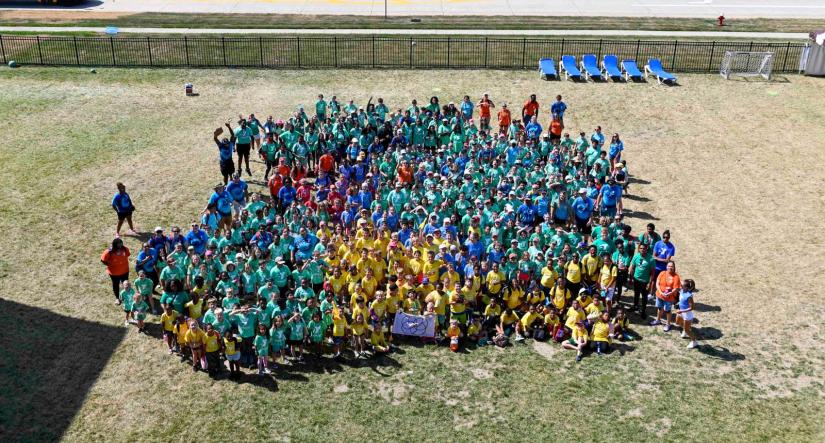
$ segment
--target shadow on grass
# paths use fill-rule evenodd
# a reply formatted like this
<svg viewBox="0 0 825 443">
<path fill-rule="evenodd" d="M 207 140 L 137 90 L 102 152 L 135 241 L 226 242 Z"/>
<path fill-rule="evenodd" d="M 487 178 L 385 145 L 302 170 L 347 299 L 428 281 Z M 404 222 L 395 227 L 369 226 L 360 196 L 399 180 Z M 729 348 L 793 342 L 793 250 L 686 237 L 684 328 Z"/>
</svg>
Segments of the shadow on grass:
<svg viewBox="0 0 825 443">
<path fill-rule="evenodd" d="M 697 347 L 697 349 L 701 353 L 710 357 L 726 361 L 738 361 L 745 360 L 745 356 L 740 353 L 734 352 L 725 347 L 709 345 L 710 344 L 703 344 Z"/>
<path fill-rule="evenodd" d="M 652 199 L 646 197 L 632 194 L 626 194 L 622 195 L 623 199 L 641 202 L 650 202 L 651 200 Z"/>
<path fill-rule="evenodd" d="M 712 327 L 694 327 L 694 331 L 698 338 L 702 340 L 717 340 L 723 337 L 724 335 L 722 331 L 716 328 Z"/>
<path fill-rule="evenodd" d="M 67 317 L 39 308 L 0 299 L 0 312 L 3 319 L 3 332 L 0 336 L 0 346 L 3 354 L 0 363 L 0 441 L 56 441 L 61 437 L 82 405 L 88 392 L 129 329 Z"/>
<path fill-rule="evenodd" d="M 694 311 L 699 312 L 721 312 L 721 307 L 717 306 L 708 305 L 703 303 L 695 303 L 694 306 Z"/>
<path fill-rule="evenodd" d="M 639 211 L 624 209 L 623 213 L 624 213 L 625 217 L 641 219 L 642 220 L 654 220 L 658 221 L 660 218 L 656 217 L 649 213 L 644 211 Z"/>
</svg>

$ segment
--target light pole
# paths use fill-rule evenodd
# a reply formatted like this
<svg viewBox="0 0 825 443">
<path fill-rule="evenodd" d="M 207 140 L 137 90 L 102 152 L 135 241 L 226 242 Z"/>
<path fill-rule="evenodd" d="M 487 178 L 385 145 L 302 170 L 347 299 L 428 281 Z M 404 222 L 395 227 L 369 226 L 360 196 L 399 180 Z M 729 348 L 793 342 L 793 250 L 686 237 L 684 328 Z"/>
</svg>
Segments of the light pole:
<svg viewBox="0 0 825 443">
<path fill-rule="evenodd" d="M 384 0 L 384 15 L 385 21 L 388 17 L 387 8 L 387 1 L 389 0 Z"/>
</svg>

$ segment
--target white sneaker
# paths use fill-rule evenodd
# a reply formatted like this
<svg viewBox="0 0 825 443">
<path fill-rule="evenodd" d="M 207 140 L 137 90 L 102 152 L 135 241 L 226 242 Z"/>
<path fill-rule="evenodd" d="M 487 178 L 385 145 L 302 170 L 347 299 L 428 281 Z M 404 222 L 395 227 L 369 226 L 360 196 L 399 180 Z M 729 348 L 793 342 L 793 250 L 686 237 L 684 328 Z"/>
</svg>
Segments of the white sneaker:
<svg viewBox="0 0 825 443">
<path fill-rule="evenodd" d="M 682 339 L 688 339 L 689 337 L 689 335 L 684 331 L 682 331 L 681 336 Z"/>
<path fill-rule="evenodd" d="M 698 345 L 696 341 L 692 341 L 687 345 L 687 349 L 693 349 L 697 347 Z"/>
<path fill-rule="evenodd" d="M 263 372 L 265 372 L 263 373 L 268 375 L 273 373 L 271 371 L 269 368 L 265 368 Z"/>
<path fill-rule="evenodd" d="M 125 320 L 124 325 L 126 327 L 128 327 L 130 324 L 129 320 Z"/>
</svg>

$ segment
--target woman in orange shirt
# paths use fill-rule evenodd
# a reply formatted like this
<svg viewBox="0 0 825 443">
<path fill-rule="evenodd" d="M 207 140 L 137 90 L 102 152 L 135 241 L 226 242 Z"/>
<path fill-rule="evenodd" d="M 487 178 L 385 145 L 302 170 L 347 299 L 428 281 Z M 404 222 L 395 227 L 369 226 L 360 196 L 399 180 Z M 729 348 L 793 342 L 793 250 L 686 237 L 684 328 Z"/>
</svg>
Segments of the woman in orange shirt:
<svg viewBox="0 0 825 443">
<path fill-rule="evenodd" d="M 675 262 L 669 261 L 665 272 L 661 272 L 656 279 L 656 296 L 657 318 L 650 323 L 653 326 L 660 324 L 664 314 L 666 322 L 663 331 L 668 332 L 671 328 L 671 316 L 672 306 L 675 301 L 682 285 L 681 279 L 675 270 Z"/>
<path fill-rule="evenodd" d="M 481 99 L 478 103 L 480 119 L 480 127 L 482 130 L 486 130 L 490 128 L 491 108 L 494 108 L 495 106 L 491 99 L 489 98 L 489 94 L 485 93 Z"/>
<path fill-rule="evenodd" d="M 397 171 L 398 181 L 404 184 L 408 184 L 412 182 L 413 177 L 413 173 L 412 168 L 409 163 L 409 162 L 405 160 L 398 166 Z"/>
<path fill-rule="evenodd" d="M 554 114 L 550 124 L 550 135 L 551 141 L 556 140 L 560 140 L 564 126 L 558 114 Z"/>
<path fill-rule="evenodd" d="M 116 300 L 115 304 L 118 305 L 122 303 L 119 297 L 120 286 L 122 282 L 129 279 L 129 266 L 128 259 L 130 255 L 129 249 L 124 246 L 121 238 L 115 238 L 112 242 L 111 247 L 106 249 L 101 256 L 101 261 L 106 267 L 106 272 L 110 277 L 112 284 L 112 289 Z"/>
</svg>

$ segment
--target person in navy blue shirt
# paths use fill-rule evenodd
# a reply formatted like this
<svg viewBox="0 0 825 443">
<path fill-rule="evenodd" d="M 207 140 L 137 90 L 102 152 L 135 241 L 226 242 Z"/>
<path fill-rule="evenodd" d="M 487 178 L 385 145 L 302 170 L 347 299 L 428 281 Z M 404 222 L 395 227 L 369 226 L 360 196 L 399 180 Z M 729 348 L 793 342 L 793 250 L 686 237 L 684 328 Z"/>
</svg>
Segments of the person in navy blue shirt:
<svg viewBox="0 0 825 443">
<path fill-rule="evenodd" d="M 235 168 L 233 160 L 233 155 L 235 148 L 236 137 L 228 121 L 225 125 L 228 128 L 231 138 L 223 137 L 220 141 L 217 137 L 223 133 L 223 129 L 219 127 L 213 132 L 213 139 L 219 150 L 219 163 L 224 185 L 227 184 L 230 177 L 235 172 Z"/>
<path fill-rule="evenodd" d="M 167 253 L 167 239 L 163 231 L 162 227 L 159 226 L 154 229 L 154 235 L 149 239 L 148 243 L 152 249 L 154 249 L 157 253 L 159 255 L 165 256 Z"/>
<path fill-rule="evenodd" d="M 280 211 L 285 211 L 289 207 L 290 207 L 295 200 L 296 196 L 296 189 L 292 185 L 292 180 L 288 177 L 284 179 L 284 183 L 282 187 L 278 193 L 279 207 Z"/>
<path fill-rule="evenodd" d="M 557 115 L 563 125 L 564 114 L 568 106 L 562 101 L 562 96 L 557 94 L 556 100 L 551 106 L 551 115 Z"/>
<path fill-rule="evenodd" d="M 115 236 L 118 237 L 120 234 L 120 230 L 125 219 L 127 221 L 129 228 L 128 235 L 138 235 L 134 230 L 132 218 L 132 214 L 135 208 L 129 195 L 126 191 L 125 185 L 119 181 L 116 185 L 117 191 L 112 200 L 111 205 L 116 212 L 118 219 Z"/>
<path fill-rule="evenodd" d="M 207 213 L 210 207 L 214 207 L 217 211 L 218 215 L 220 218 L 218 225 L 221 229 L 227 230 L 231 230 L 232 218 L 232 197 L 226 190 L 223 184 L 219 184 L 214 187 L 214 191 L 209 200 L 207 206 L 202 213 Z"/>
<path fill-rule="evenodd" d="M 655 272 L 654 279 L 657 278 L 659 273 L 666 270 L 667 264 L 675 255 L 676 250 L 674 245 L 670 241 L 671 234 L 669 230 L 665 230 L 661 236 L 661 240 L 657 241 L 653 247 L 653 254 L 655 261 Z"/>
<path fill-rule="evenodd" d="M 573 201 L 572 206 L 576 224 L 586 241 L 590 232 L 589 225 L 591 216 L 595 205 L 592 199 L 587 196 L 587 192 L 585 188 L 580 188 L 578 197 Z"/>
<path fill-rule="evenodd" d="M 193 222 L 191 226 L 191 230 L 187 233 L 185 237 L 187 245 L 193 247 L 195 251 L 198 255 L 204 254 L 207 246 L 208 236 L 205 231 L 201 230 L 197 222 Z"/>
<path fill-rule="evenodd" d="M 232 198 L 232 206 L 238 215 L 246 206 L 246 201 L 248 193 L 248 186 L 246 182 L 240 179 L 240 175 L 236 173 L 233 176 L 231 182 L 226 186 L 226 190 Z"/>
<path fill-rule="evenodd" d="M 614 178 L 608 178 L 608 183 L 601 188 L 597 202 L 597 205 L 600 209 L 600 215 L 612 218 L 617 214 L 617 208 L 620 213 L 622 209 L 622 190 L 621 186 L 617 185 Z"/>
<path fill-rule="evenodd" d="M 150 279 L 153 283 L 153 288 L 157 286 L 159 282 L 158 275 L 156 269 L 156 265 L 158 258 L 158 252 L 151 247 L 150 243 L 143 243 L 141 252 L 138 253 L 135 267 L 136 273 L 144 272 L 146 277 Z"/>
<path fill-rule="evenodd" d="M 531 201 L 530 197 L 525 196 L 523 200 L 523 204 L 518 207 L 517 212 L 517 216 L 520 226 L 532 226 L 535 224 L 538 214 L 536 208 Z"/>
</svg>

